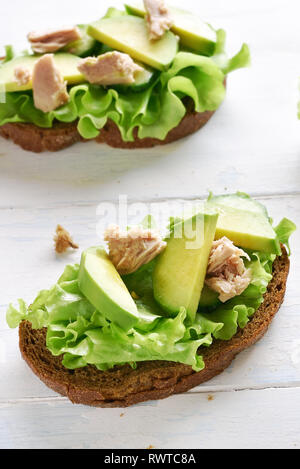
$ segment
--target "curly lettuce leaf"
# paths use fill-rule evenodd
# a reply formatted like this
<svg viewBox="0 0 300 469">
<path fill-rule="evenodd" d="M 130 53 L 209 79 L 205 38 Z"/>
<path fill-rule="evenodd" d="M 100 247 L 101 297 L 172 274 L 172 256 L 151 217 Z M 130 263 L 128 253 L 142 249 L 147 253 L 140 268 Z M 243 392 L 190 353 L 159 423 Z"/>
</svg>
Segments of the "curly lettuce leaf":
<svg viewBox="0 0 300 469">
<path fill-rule="evenodd" d="M 291 254 L 290 246 L 289 243 L 289 239 L 293 232 L 296 230 L 296 226 L 293 222 L 286 218 L 283 218 L 280 222 L 274 229 L 276 233 L 280 243 L 285 245 L 287 247 L 289 255 Z"/>
<path fill-rule="evenodd" d="M 138 307 L 142 314 L 140 321 L 135 328 L 126 333 L 116 325 L 106 320 L 100 312 L 95 310 L 82 294 L 78 286 L 78 277 L 79 265 L 67 266 L 63 274 L 55 285 L 49 290 L 43 290 L 31 306 L 27 308 L 24 302 L 20 299 L 18 310 L 11 305 L 7 313 L 7 321 L 10 327 L 16 327 L 23 320 L 29 320 L 36 329 L 47 327 L 47 347 L 53 355 L 63 355 L 63 363 L 68 368 L 76 368 L 92 364 L 102 371 L 117 365 L 128 363 L 134 366 L 138 362 L 148 360 L 165 360 L 183 363 L 192 366 L 195 371 L 200 371 L 204 366 L 203 359 L 197 352 L 202 345 L 209 346 L 212 342 L 212 333 L 223 326 L 203 318 L 198 318 L 193 329 L 185 325 L 186 312 L 183 307 L 175 318 L 162 317 L 153 310 L 153 300 L 149 298 L 149 285 L 153 267 L 153 263 L 138 273 L 136 279 L 130 281 L 139 283 L 140 287 L 141 302 L 137 301 Z M 131 282 L 127 282 L 128 288 Z"/>
<path fill-rule="evenodd" d="M 196 355 L 198 348 L 202 345 L 211 343 L 211 334 L 204 330 L 201 336 L 194 339 L 185 337 L 186 329 L 185 323 L 186 312 L 183 307 L 176 318 L 168 318 L 156 315 L 146 308 L 145 312 L 137 326 L 126 333 L 116 325 L 106 320 L 103 315 L 90 304 L 80 291 L 78 285 L 78 279 L 79 265 L 67 266 L 63 274 L 55 285 L 49 290 L 42 291 L 32 305 L 27 308 L 26 304 L 20 299 L 19 304 L 19 310 L 10 305 L 7 312 L 7 322 L 10 327 L 16 327 L 23 320 L 29 320 L 35 330 L 47 326 L 47 347 L 53 355 L 64 355 L 63 362 L 67 368 L 76 368 L 93 364 L 99 369 L 104 370 L 119 364 L 129 363 L 133 365 L 137 362 L 148 360 L 168 360 L 188 364 L 196 371 L 200 371 L 204 366 L 201 356 Z"/>
<path fill-rule="evenodd" d="M 62 122 L 69 123 L 75 121 L 78 117 L 77 110 L 74 102 L 71 99 L 70 102 L 56 110 L 48 113 L 45 113 L 35 108 L 33 101 L 32 92 L 18 92 L 14 93 L 6 93 L 5 103 L 0 104 L 0 126 L 11 122 L 32 123 L 42 128 L 51 128 L 55 120 Z"/>
<path fill-rule="evenodd" d="M 23 300 L 19 300 L 19 308 L 10 305 L 7 312 L 7 322 L 10 327 L 17 327 L 22 320 L 29 320 L 35 330 L 47 326 L 47 347 L 54 356 L 63 355 L 63 363 L 65 367 L 73 369 L 93 364 L 100 370 L 105 370 L 127 363 L 134 367 L 139 361 L 158 360 L 165 360 L 182 363 L 192 366 L 195 371 L 199 371 L 205 367 L 201 353 L 201 347 L 211 345 L 214 339 L 229 340 L 234 336 L 239 328 L 244 328 L 263 301 L 268 284 L 272 277 L 272 266 L 275 256 L 270 254 L 248 251 L 250 259 L 245 261 L 245 266 L 251 270 L 251 283 L 242 294 L 218 306 L 210 312 L 199 309 L 193 324 L 186 324 L 186 311 L 183 307 L 175 318 L 168 318 L 156 302 L 153 295 L 152 276 L 155 260 L 141 267 L 137 272 L 123 277 L 124 282 L 134 298 L 140 314 L 139 322 L 135 327 L 125 332 L 116 325 L 105 319 L 102 313 L 94 308 L 80 291 L 78 284 L 79 265 L 67 266 L 63 274 L 51 289 L 41 291 L 34 302 L 28 308 Z M 291 222 L 283 221 L 279 225 L 280 240 L 287 242 L 293 226 Z M 152 219 L 145 219 L 143 223 L 153 223 Z"/>
<path fill-rule="evenodd" d="M 221 29 L 217 31 L 217 40 L 214 54 L 211 59 L 218 65 L 225 75 L 238 69 L 243 68 L 250 66 L 251 62 L 250 51 L 248 45 L 244 43 L 239 51 L 232 58 L 228 58 L 228 57 L 225 51 L 226 41 L 226 32 Z"/>
<path fill-rule="evenodd" d="M 226 73 L 247 63 L 245 50 L 233 58 L 224 68 L 220 67 L 215 56 L 209 58 L 189 52 L 179 52 L 169 70 L 161 74 L 142 91 L 118 90 L 113 88 L 87 84 L 76 85 L 69 88 L 70 99 L 68 103 L 54 111 L 45 113 L 35 108 L 31 91 L 10 93 L 6 93 L 6 102 L 0 105 L 0 126 L 10 122 L 32 123 L 42 128 L 51 128 L 55 121 L 68 123 L 78 121 L 78 131 L 84 139 L 92 139 L 97 137 L 109 119 L 119 128 L 123 141 L 134 141 L 133 129 L 137 128 L 138 138 L 145 138 L 149 137 L 164 140 L 169 131 L 178 125 L 186 113 L 184 99 L 188 97 L 194 102 L 195 111 L 199 112 L 216 110 L 224 100 L 225 94 L 224 79 Z"/>
<path fill-rule="evenodd" d="M 18 300 L 19 308 L 19 309 L 15 308 L 11 303 L 9 306 L 6 313 L 6 321 L 9 327 L 12 328 L 16 328 L 22 320 L 29 317 L 28 310 L 28 308 L 24 300 L 20 299 Z M 37 322 L 38 326 L 42 323 L 38 322 Z"/>
<path fill-rule="evenodd" d="M 79 356 L 88 363 L 96 365 L 100 369 L 106 369 L 112 365 L 111 361 L 113 358 L 113 364 L 129 363 L 150 360 L 162 360 L 179 361 L 191 365 L 195 370 L 199 370 L 203 367 L 201 359 L 199 360 L 196 352 L 199 346 L 207 340 L 206 336 L 195 341 L 190 340 L 184 342 L 181 340 L 185 331 L 184 320 L 186 316 L 186 312 L 183 308 L 176 318 L 164 318 L 160 320 L 155 329 L 148 332 L 140 332 L 133 328 L 129 334 L 127 334 L 115 324 L 110 324 L 101 328 L 90 329 L 85 331 L 85 338 L 76 346 L 66 347 L 62 348 L 63 352 Z"/>
<path fill-rule="evenodd" d="M 15 54 L 14 49 L 12 45 L 6 45 L 5 48 L 5 57 L 2 62 L 3 63 L 9 62 L 11 60 L 15 57 Z"/>
</svg>

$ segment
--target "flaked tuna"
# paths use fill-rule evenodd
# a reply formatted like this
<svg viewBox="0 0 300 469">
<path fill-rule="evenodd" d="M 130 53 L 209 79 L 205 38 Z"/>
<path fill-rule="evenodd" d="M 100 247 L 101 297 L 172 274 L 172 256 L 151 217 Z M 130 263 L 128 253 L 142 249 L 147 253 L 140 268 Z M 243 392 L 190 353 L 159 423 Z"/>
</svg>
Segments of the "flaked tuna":
<svg viewBox="0 0 300 469">
<path fill-rule="evenodd" d="M 27 37 L 30 43 L 33 51 L 41 54 L 55 52 L 63 48 L 68 44 L 81 38 L 81 34 L 78 28 L 74 26 L 70 27 L 67 27 L 60 29 L 43 31 L 39 32 L 30 32 Z"/>
<path fill-rule="evenodd" d="M 144 4 L 146 11 L 146 19 L 148 26 L 150 39 L 155 41 L 161 38 L 167 30 L 168 31 L 172 27 L 173 23 L 170 13 L 168 9 L 165 4 L 164 0 L 144 0 Z"/>
<path fill-rule="evenodd" d="M 135 63 L 129 55 L 115 51 L 98 56 L 100 57 L 90 57 L 83 59 L 78 67 L 78 69 L 85 77 L 89 83 L 101 85 L 126 84 L 131 84 L 135 82 L 135 74 L 143 69 Z"/>
<path fill-rule="evenodd" d="M 104 239 L 108 242 L 109 252 L 109 257 L 120 274 L 123 275 L 131 273 L 136 271 L 143 265 L 149 262 L 153 259 L 165 249 L 166 243 L 161 238 L 158 232 L 148 229 L 144 229 L 138 226 L 133 227 L 127 231 L 121 231 L 118 225 L 112 225 L 106 230 Z"/>
<path fill-rule="evenodd" d="M 210 255 L 205 283 L 213 290 L 219 293 L 219 297 L 220 301 L 224 302 L 242 293 L 248 286 L 251 280 L 251 274 L 250 270 L 245 268 L 243 257 L 250 260 L 249 255 L 237 247 L 228 238 L 224 237 L 219 240 L 214 241 Z"/>
<path fill-rule="evenodd" d="M 34 103 L 36 108 L 45 112 L 51 112 L 69 101 L 69 96 L 67 90 L 67 84 L 60 72 L 56 67 L 53 54 L 46 54 L 39 59 L 34 66 L 32 78 Z"/>
</svg>

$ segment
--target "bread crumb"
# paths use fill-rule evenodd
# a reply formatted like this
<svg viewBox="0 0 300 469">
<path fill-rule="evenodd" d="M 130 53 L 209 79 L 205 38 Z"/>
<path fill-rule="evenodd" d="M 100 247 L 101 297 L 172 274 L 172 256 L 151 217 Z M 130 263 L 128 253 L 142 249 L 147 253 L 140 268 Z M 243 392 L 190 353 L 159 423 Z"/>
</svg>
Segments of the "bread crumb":
<svg viewBox="0 0 300 469">
<path fill-rule="evenodd" d="M 207 401 L 211 401 L 214 400 L 214 396 L 212 395 L 208 395 L 207 399 L 209 400 Z"/>
<path fill-rule="evenodd" d="M 55 251 L 60 254 L 65 253 L 68 249 L 69 248 L 78 249 L 79 247 L 73 240 L 70 235 L 68 231 L 64 229 L 61 225 L 57 225 L 56 231 L 56 235 L 54 236 L 55 246 Z"/>
<path fill-rule="evenodd" d="M 121 412 L 120 417 L 123 417 L 124 415 L 124 413 L 122 413 Z"/>
<path fill-rule="evenodd" d="M 154 446 L 150 445 L 145 449 L 154 449 Z"/>
</svg>

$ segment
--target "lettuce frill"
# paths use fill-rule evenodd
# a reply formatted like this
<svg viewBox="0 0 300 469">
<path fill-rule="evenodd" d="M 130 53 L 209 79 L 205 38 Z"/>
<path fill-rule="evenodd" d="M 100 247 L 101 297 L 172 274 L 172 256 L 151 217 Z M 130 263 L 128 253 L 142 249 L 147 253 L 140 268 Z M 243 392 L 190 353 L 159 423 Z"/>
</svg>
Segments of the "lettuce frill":
<svg viewBox="0 0 300 469">
<path fill-rule="evenodd" d="M 67 266 L 63 274 L 55 285 L 49 290 L 42 290 L 34 301 L 28 308 L 23 300 L 19 300 L 19 309 L 10 304 L 7 314 L 7 322 L 10 327 L 17 327 L 22 320 L 30 321 L 34 329 L 47 327 L 47 347 L 54 356 L 63 355 L 63 363 L 66 368 L 74 369 L 92 364 L 102 371 L 128 362 L 134 368 L 139 361 L 154 360 L 166 360 L 191 365 L 196 372 L 202 370 L 205 366 L 198 347 L 211 345 L 214 338 L 228 340 L 237 332 L 238 327 L 243 328 L 262 302 L 264 293 L 271 278 L 272 264 L 274 256 L 251 252 L 251 261 L 247 261 L 247 266 L 252 271 L 252 282 L 242 295 L 216 307 L 213 311 L 198 311 L 194 324 L 187 323 L 185 308 L 181 308 L 179 314 L 174 318 L 167 318 L 154 299 L 152 287 L 152 273 L 155 261 L 143 267 L 135 273 L 122 278 L 130 291 L 134 291 L 140 318 L 137 326 L 127 332 L 105 319 L 104 315 L 93 307 L 80 291 L 78 284 L 79 265 Z"/>
<path fill-rule="evenodd" d="M 121 92 L 113 88 L 87 84 L 69 87 L 70 100 L 67 104 L 52 112 L 45 113 L 35 108 L 33 99 L 32 92 L 18 92 L 6 94 L 6 102 L 0 104 L 0 126 L 9 123 L 32 123 L 42 128 L 51 128 L 55 121 L 69 123 L 78 121 L 78 131 L 84 139 L 92 139 L 97 137 L 109 119 L 113 121 L 119 129 L 124 141 L 130 141 L 134 140 L 133 131 L 136 127 L 139 139 L 149 137 L 164 140 L 170 130 L 178 125 L 186 113 L 184 98 L 190 97 L 194 103 L 195 110 L 199 112 L 216 110 L 224 100 L 225 94 L 224 80 L 227 73 L 248 65 L 250 56 L 248 47 L 244 44 L 239 52 L 232 59 L 228 59 L 224 51 L 225 41 L 225 33 L 221 29 L 218 33 L 218 39 L 215 56 L 205 57 L 194 53 L 181 51 L 177 54 L 171 67 L 165 72 L 161 73 L 145 90 L 136 92 L 128 90 Z"/>
<path fill-rule="evenodd" d="M 205 366 L 201 353 L 201 347 L 210 346 L 214 339 L 229 340 L 234 336 L 239 328 L 244 328 L 263 301 L 269 283 L 272 278 L 272 266 L 277 255 L 247 250 L 250 260 L 245 260 L 245 267 L 251 271 L 251 282 L 242 294 L 224 303 L 219 302 L 214 308 L 203 309 L 199 308 L 194 323 L 189 322 L 185 308 L 181 308 L 176 318 L 167 317 L 154 298 L 152 280 L 156 259 L 143 266 L 137 272 L 121 277 L 135 300 L 139 314 L 139 320 L 135 327 L 126 332 L 105 318 L 105 313 L 96 310 L 80 291 L 78 280 L 79 265 L 68 265 L 57 283 L 50 289 L 41 291 L 33 303 L 28 308 L 24 301 L 20 299 L 18 309 L 10 304 L 6 316 L 9 327 L 15 328 L 24 320 L 29 321 L 34 329 L 47 328 L 46 344 L 51 353 L 55 356 L 63 355 L 63 363 L 66 368 L 75 369 L 91 364 L 96 366 L 99 370 L 105 370 L 127 363 L 134 367 L 138 362 L 152 360 L 166 360 L 190 365 L 196 371 L 201 371 Z M 289 251 L 289 238 L 296 229 L 296 225 L 285 217 L 274 229 L 280 244 L 286 245 Z M 155 224 L 153 217 L 149 216 L 142 221 L 141 226 L 154 228 Z M 171 226 L 175 219 L 170 219 Z"/>
</svg>

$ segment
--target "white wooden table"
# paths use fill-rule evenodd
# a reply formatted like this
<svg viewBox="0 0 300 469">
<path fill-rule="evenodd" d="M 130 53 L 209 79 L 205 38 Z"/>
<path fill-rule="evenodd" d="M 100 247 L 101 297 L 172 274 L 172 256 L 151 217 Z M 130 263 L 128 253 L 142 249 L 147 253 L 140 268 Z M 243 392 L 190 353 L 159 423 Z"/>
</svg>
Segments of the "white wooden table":
<svg viewBox="0 0 300 469">
<path fill-rule="evenodd" d="M 265 337 L 255 346 L 240 355 L 222 375 L 186 394 L 155 402 L 150 402 L 126 409 L 97 409 L 73 405 L 44 386 L 29 370 L 21 359 L 17 342 L 17 331 L 8 329 L 5 322 L 5 314 L 8 303 L 20 297 L 30 302 L 39 290 L 53 284 L 63 269 L 64 264 L 79 261 L 79 253 L 56 257 L 51 243 L 56 224 L 60 223 L 72 232 L 81 249 L 98 242 L 96 207 L 103 201 L 117 203 L 119 194 L 127 195 L 130 202 L 161 203 L 178 199 L 195 199 L 206 196 L 209 190 L 219 193 L 241 190 L 249 193 L 265 203 L 276 222 L 285 215 L 300 226 L 300 122 L 296 119 L 300 68 L 299 0 L 247 0 L 212 0 L 205 2 L 186 0 L 184 4 L 218 27 L 224 27 L 228 32 L 228 48 L 232 53 L 245 41 L 251 46 L 253 61 L 251 69 L 235 72 L 229 80 L 227 100 L 204 129 L 197 134 L 176 144 L 144 151 L 120 151 L 93 143 L 79 144 L 60 153 L 38 155 L 24 152 L 9 142 L 0 140 L 0 399 L 0 448 L 147 448 L 150 444 L 156 448 L 278 448 L 300 447 L 300 255 L 299 232 L 292 238 L 291 270 L 285 302 Z M 107 7 L 121 2 L 77 1 L 57 0 L 50 2 L 11 0 L 1 7 L 0 44 L 14 43 L 23 48 L 26 32 L 37 27 L 84 22 L 100 17 Z"/>
</svg>

